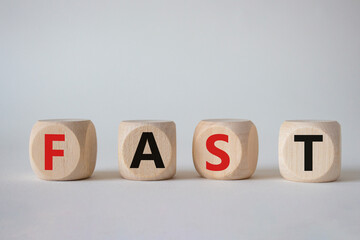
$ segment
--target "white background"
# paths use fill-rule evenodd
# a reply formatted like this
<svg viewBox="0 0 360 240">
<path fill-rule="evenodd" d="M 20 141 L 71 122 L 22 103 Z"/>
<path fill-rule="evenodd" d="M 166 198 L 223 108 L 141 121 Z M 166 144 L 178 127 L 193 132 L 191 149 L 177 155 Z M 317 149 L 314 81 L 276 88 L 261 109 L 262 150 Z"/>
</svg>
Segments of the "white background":
<svg viewBox="0 0 360 240">
<path fill-rule="evenodd" d="M 358 239 L 360 232 L 360 147 L 360 95 L 360 1 L 118 1 L 0 1 L 0 239 L 260 239 Z M 51 118 L 90 118 L 96 126 L 98 138 L 98 152 L 97 165 L 93 177 L 85 181 L 65 182 L 48 182 L 37 179 L 30 167 L 28 153 L 29 133 L 36 120 Z M 281 178 L 278 171 L 277 154 L 278 130 L 285 119 L 336 119 L 342 126 L 342 176 L 338 182 L 322 184 L 306 184 L 289 182 Z M 204 118 L 244 118 L 252 120 L 258 128 L 260 145 L 258 169 L 252 179 L 239 181 L 216 181 L 199 178 L 193 166 L 191 153 L 192 135 L 196 124 Z M 117 130 L 119 122 L 128 119 L 172 119 L 177 123 L 178 170 L 175 179 L 161 182 L 134 182 L 121 179 L 117 170 Z"/>
</svg>

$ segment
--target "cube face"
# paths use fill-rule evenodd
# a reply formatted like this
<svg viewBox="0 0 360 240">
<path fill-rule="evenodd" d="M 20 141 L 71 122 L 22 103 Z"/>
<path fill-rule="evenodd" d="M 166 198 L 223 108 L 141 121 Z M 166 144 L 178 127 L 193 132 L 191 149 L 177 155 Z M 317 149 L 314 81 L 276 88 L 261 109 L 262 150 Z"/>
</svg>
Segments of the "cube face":
<svg viewBox="0 0 360 240">
<path fill-rule="evenodd" d="M 124 121 L 119 124 L 119 169 L 120 173 L 124 178 L 132 180 L 159 180 L 168 179 L 174 176 L 176 172 L 176 127 L 174 122 L 170 121 L 152 121 L 145 120 L 141 121 Z"/>
<path fill-rule="evenodd" d="M 201 176 L 212 179 L 242 179 L 250 177 L 254 172 L 256 168 L 258 155 L 258 140 L 257 131 L 255 126 L 250 120 L 228 119 L 219 119 L 217 120 L 204 120 L 199 123 L 195 130 L 193 140 L 193 160 L 196 169 Z"/>
<path fill-rule="evenodd" d="M 309 182 L 323 182 L 334 181 L 339 177 L 341 168 L 341 134 L 340 125 L 335 121 L 298 121 L 285 121 L 280 128 L 279 141 L 279 166 L 281 174 L 284 178 L 292 181 Z"/>
<path fill-rule="evenodd" d="M 30 156 L 30 162 L 33 170 L 39 178 L 46 180 L 75 180 L 89 177 L 93 173 L 96 162 L 96 156 L 97 148 L 95 127 L 90 120 L 41 120 L 36 123 L 33 128 L 31 133 L 29 150 Z"/>
</svg>

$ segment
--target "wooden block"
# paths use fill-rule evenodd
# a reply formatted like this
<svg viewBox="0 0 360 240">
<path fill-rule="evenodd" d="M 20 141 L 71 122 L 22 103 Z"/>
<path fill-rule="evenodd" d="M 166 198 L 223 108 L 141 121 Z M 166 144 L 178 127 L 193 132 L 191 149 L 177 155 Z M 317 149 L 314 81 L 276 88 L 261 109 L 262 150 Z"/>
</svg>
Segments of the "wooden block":
<svg viewBox="0 0 360 240">
<path fill-rule="evenodd" d="M 95 128 L 93 124 L 90 120 L 65 120 L 40 120 L 34 125 L 31 132 L 29 149 L 31 166 L 33 170 L 39 178 L 46 180 L 76 180 L 90 177 L 94 170 L 96 162 L 97 146 L 97 142 Z"/>
<path fill-rule="evenodd" d="M 120 173 L 124 178 L 134 180 L 160 180 L 172 178 L 176 172 L 176 127 L 174 122 L 170 121 L 159 121 L 142 120 L 138 121 L 124 121 L 119 124 L 119 169 Z"/>
<path fill-rule="evenodd" d="M 339 123 L 335 121 L 319 121 L 295 120 L 293 121 L 285 121 L 280 128 L 279 139 L 279 144 L 278 148 L 279 152 L 279 166 L 281 174 L 287 180 L 303 182 L 324 182 L 335 181 L 340 176 L 341 166 L 341 128 Z"/>
<path fill-rule="evenodd" d="M 258 157 L 258 139 L 257 130 L 254 124 L 250 120 L 232 119 L 215 119 L 211 120 L 202 120 L 197 126 L 194 133 L 193 142 L 193 159 L 195 167 L 199 174 L 205 178 L 218 179 L 242 179 L 249 178 L 254 172 L 256 168 Z"/>
</svg>

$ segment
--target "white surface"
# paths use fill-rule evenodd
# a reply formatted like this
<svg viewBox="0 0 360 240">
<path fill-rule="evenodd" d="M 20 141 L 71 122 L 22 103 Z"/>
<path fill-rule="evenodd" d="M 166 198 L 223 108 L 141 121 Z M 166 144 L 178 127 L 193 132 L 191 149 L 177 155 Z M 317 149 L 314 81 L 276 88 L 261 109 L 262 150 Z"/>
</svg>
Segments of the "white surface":
<svg viewBox="0 0 360 240">
<path fill-rule="evenodd" d="M 0 239 L 173 239 L 358 239 L 360 232 L 359 226 L 360 220 L 359 204 L 360 200 L 360 169 L 344 169 L 340 180 L 332 183 L 318 184 L 289 182 L 281 178 L 277 168 L 259 168 L 252 179 L 237 181 L 219 181 L 200 178 L 194 168 L 179 168 L 175 178 L 167 181 L 150 182 L 132 181 L 121 179 L 115 165 L 111 168 L 97 168 L 93 177 L 85 181 L 62 182 L 50 182 L 37 179 L 27 166 L 26 170 L 20 170 L 1 175 L 0 189 L 1 193 L 0 204 L 1 208 Z M 15 158 L 1 157 L 10 161 L 16 161 Z"/>
<path fill-rule="evenodd" d="M 360 93 L 360 1 L 354 1 L 133 1 L 48 1 L 26 1 L 0 0 L 0 239 L 200 239 L 359 239 L 360 213 L 359 203 L 360 149 Z M 31 127 L 38 119 L 75 118 L 91 119 L 96 126 L 99 146 L 97 165 L 94 177 L 86 181 L 68 182 L 47 182 L 36 179 L 30 168 L 28 153 L 28 143 Z M 322 119 L 337 120 L 342 126 L 343 171 L 341 181 L 324 184 L 306 184 L 287 182 L 279 177 L 277 163 L 277 142 L 279 127 L 286 119 Z M 200 120 L 210 118 L 243 118 L 252 120 L 258 128 L 260 144 L 258 168 L 253 178 L 245 181 L 214 181 L 198 178 L 192 163 L 191 153 L 192 135 L 196 125 Z M 133 182 L 120 179 L 117 174 L 117 130 L 119 122 L 128 119 L 170 119 L 177 123 L 178 171 L 176 180 L 157 182 Z"/>
</svg>

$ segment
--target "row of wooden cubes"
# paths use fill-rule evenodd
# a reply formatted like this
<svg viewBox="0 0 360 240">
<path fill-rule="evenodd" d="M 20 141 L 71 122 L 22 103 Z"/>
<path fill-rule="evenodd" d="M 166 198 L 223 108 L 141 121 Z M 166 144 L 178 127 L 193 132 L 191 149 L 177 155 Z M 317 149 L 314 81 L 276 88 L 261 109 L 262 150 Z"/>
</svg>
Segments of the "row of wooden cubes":
<svg viewBox="0 0 360 240">
<path fill-rule="evenodd" d="M 31 166 L 38 177 L 47 180 L 70 180 L 83 179 L 91 176 L 95 168 L 97 151 L 97 143 L 95 127 L 90 120 L 40 120 L 34 126 L 31 133 L 29 150 Z M 279 153 L 279 166 L 281 174 L 285 179 L 304 182 L 326 182 L 335 180 L 340 176 L 341 162 L 341 132 L 340 125 L 335 121 L 293 120 L 295 121 L 285 121 L 280 128 L 278 149 Z M 193 161 L 196 169 L 201 176 L 212 179 L 245 179 L 250 177 L 255 171 L 258 159 L 258 136 L 256 127 L 250 120 L 232 119 L 211 119 L 201 121 L 196 127 L 193 138 Z M 174 121 L 151 121 L 124 121 L 120 123 L 118 137 L 119 172 L 124 178 L 135 180 L 159 180 L 168 179 L 174 176 L 176 172 L 176 127 Z"/>
</svg>

